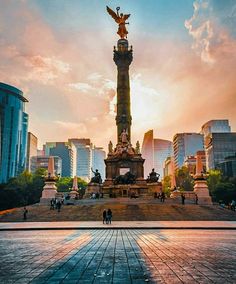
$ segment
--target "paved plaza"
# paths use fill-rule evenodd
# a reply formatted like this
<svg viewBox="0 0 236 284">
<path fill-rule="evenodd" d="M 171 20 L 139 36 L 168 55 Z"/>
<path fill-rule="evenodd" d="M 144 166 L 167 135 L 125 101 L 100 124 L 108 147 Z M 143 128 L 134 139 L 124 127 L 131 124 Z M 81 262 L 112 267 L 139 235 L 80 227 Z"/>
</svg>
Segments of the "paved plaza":
<svg viewBox="0 0 236 284">
<path fill-rule="evenodd" d="M 236 283 L 236 230 L 163 230 L 129 229 L 125 230 L 117 229 L 103 230 L 85 229 L 83 230 L 64 230 L 4 231 L 0 232 L 0 283 L 132 283 Z"/>
</svg>

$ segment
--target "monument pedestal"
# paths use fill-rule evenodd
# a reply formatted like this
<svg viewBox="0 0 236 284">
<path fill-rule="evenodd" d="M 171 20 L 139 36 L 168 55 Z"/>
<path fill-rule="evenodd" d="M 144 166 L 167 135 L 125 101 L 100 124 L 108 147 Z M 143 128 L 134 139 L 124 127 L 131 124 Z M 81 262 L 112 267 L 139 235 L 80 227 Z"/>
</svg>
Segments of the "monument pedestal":
<svg viewBox="0 0 236 284">
<path fill-rule="evenodd" d="M 40 203 L 48 204 L 49 203 L 51 199 L 55 198 L 57 193 L 57 189 L 55 180 L 49 180 L 47 181 L 46 179 L 45 186 L 43 187 L 42 196 L 40 199 Z"/>
<path fill-rule="evenodd" d="M 94 194 L 99 193 L 101 192 L 101 185 L 97 183 L 89 183 L 86 190 L 85 197 L 87 198 L 91 196 L 91 194 L 96 193 Z"/>
<path fill-rule="evenodd" d="M 74 190 L 73 190 L 69 192 L 70 199 L 77 199 L 78 195 L 78 192 Z"/>
<path fill-rule="evenodd" d="M 162 192 L 162 183 L 160 182 L 155 182 L 153 183 L 147 183 L 148 191 L 148 195 L 153 197 L 156 192 L 158 194 Z"/>
<path fill-rule="evenodd" d="M 209 194 L 209 190 L 207 185 L 207 181 L 204 179 L 200 179 L 196 178 L 194 182 L 195 182 L 194 187 L 194 193 L 197 195 L 198 199 L 198 204 L 201 205 L 212 205 L 212 200 Z"/>
</svg>

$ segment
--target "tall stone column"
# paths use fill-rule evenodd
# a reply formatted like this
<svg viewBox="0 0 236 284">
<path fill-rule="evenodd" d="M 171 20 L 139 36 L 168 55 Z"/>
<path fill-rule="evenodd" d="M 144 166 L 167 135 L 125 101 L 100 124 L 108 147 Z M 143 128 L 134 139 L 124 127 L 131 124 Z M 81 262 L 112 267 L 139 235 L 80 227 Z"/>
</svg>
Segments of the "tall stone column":
<svg viewBox="0 0 236 284">
<path fill-rule="evenodd" d="M 121 142 L 120 138 L 121 132 L 122 134 L 123 129 L 126 129 L 128 133 L 128 141 L 132 142 L 131 141 L 131 122 L 132 120 L 130 106 L 130 93 L 129 70 L 129 66 L 133 59 L 132 51 L 132 47 L 129 48 L 128 40 L 124 39 L 119 39 L 117 43 L 117 47 L 118 48 L 114 47 L 114 55 L 113 59 L 117 67 L 118 72 L 117 79 L 117 114 L 116 118 L 117 132 L 117 143 Z"/>
</svg>

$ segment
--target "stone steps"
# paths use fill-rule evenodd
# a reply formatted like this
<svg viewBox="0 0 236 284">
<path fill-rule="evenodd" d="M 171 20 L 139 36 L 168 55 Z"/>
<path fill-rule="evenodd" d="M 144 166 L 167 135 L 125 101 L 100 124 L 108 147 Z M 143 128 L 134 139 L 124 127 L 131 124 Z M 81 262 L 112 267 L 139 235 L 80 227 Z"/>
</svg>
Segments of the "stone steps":
<svg viewBox="0 0 236 284">
<path fill-rule="evenodd" d="M 91 204 L 71 205 L 66 205 L 62 206 L 61 212 L 57 212 L 57 210 L 50 210 L 49 206 L 41 205 L 37 205 L 28 206 L 28 221 L 97 221 L 101 220 L 103 210 L 110 208 L 113 213 L 113 220 L 122 221 L 176 221 L 213 220 L 217 221 L 221 220 L 236 221 L 236 213 L 227 209 L 223 209 L 218 206 L 203 206 L 192 204 L 180 205 L 182 204 L 162 204 L 153 202 L 145 203 L 135 203 L 135 201 L 129 204 L 127 204 L 120 202 L 115 203 L 111 201 L 97 204 L 95 199 L 95 203 Z M 23 208 L 16 208 L 1 214 L 0 211 L 0 222 L 13 222 L 22 221 L 23 217 Z"/>
</svg>

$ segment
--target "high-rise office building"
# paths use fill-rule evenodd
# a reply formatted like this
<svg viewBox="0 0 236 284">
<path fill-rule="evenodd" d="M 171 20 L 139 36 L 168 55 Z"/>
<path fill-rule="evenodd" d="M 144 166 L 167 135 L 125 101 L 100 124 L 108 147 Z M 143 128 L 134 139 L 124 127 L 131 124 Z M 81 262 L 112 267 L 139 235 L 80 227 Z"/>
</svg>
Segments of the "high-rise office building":
<svg viewBox="0 0 236 284">
<path fill-rule="evenodd" d="M 163 176 L 164 162 L 167 157 L 172 155 L 173 150 L 172 149 L 172 142 L 167 140 L 154 138 L 153 134 L 153 130 L 150 130 L 144 134 L 144 137 L 142 145 L 142 156 L 145 160 L 144 167 L 144 176 L 147 177 L 153 168 L 160 174 L 160 178 L 164 177 Z"/>
<path fill-rule="evenodd" d="M 156 139 L 155 137 L 154 142 L 154 165 L 155 171 L 159 173 L 160 175 L 160 179 L 163 177 L 164 163 L 167 157 L 172 156 L 173 152 L 173 146 L 172 142 L 167 140 L 161 139 Z"/>
<path fill-rule="evenodd" d="M 201 151 L 204 150 L 203 138 L 203 134 L 193 133 L 176 133 L 173 139 L 174 159 L 175 169 L 178 168 L 182 167 L 184 164 L 185 159 L 187 156 L 191 156 L 195 155 L 197 151 Z"/>
<path fill-rule="evenodd" d="M 205 138 L 208 134 L 213 133 L 227 133 L 231 132 L 231 128 L 227 119 L 223 119 L 221 120 L 211 120 L 207 122 L 202 126 L 201 130 L 201 134 L 205 135 L 204 136 Z"/>
<path fill-rule="evenodd" d="M 81 178 L 88 182 L 90 181 L 92 174 L 91 170 L 92 164 L 92 144 L 89 139 L 81 138 L 83 139 L 73 138 L 68 140 L 70 144 L 74 145 L 76 149 L 76 175 Z"/>
<path fill-rule="evenodd" d="M 223 175 L 229 177 L 236 177 L 236 153 L 234 156 L 230 156 L 225 158 L 224 161 L 218 163 L 217 168 L 220 169 Z"/>
<path fill-rule="evenodd" d="M 48 170 L 48 168 L 49 156 L 34 156 L 32 157 L 31 158 L 31 166 L 30 171 L 33 173 L 35 173 L 36 170 L 40 168 L 44 168 L 44 169 Z M 57 156 L 53 156 L 54 160 L 54 165 L 55 173 L 53 174 L 58 175 L 62 176 L 61 175 L 62 173 L 62 160 L 61 158 Z"/>
<path fill-rule="evenodd" d="M 200 157 L 203 168 L 203 172 L 207 171 L 206 170 L 206 160 L 205 151 L 197 151 L 196 155 L 193 156 L 189 156 L 185 157 L 184 166 L 186 166 L 188 169 L 190 174 L 195 175 L 196 173 L 196 166 L 197 156 L 199 156 Z"/>
<path fill-rule="evenodd" d="M 213 169 L 217 168 L 219 163 L 224 162 L 225 158 L 232 156 L 234 156 L 236 152 L 236 132 L 231 132 L 233 133 L 211 133 L 207 135 L 204 142 L 205 142 L 206 160 L 206 164 L 207 170 Z"/>
<path fill-rule="evenodd" d="M 102 147 L 97 147 L 93 146 L 95 147 L 92 149 L 93 156 L 92 157 L 92 164 L 93 170 L 99 169 L 98 170 L 101 175 L 102 180 L 106 179 L 105 178 L 105 165 L 104 160 L 106 156 L 106 154 Z"/>
<path fill-rule="evenodd" d="M 27 143 L 28 121 L 28 114 L 25 113 L 25 103 L 28 102 L 26 98 L 23 95 L 22 91 L 12 86 L 0 82 L 0 183 L 6 182 L 10 178 L 16 176 L 24 170 L 25 170 L 27 161 Z"/>
<path fill-rule="evenodd" d="M 37 151 L 38 144 L 38 140 L 36 136 L 30 132 L 28 132 L 27 147 L 27 167 L 26 167 L 29 172 L 30 170 L 30 158 L 33 156 L 37 156 L 38 149 Z"/>
<path fill-rule="evenodd" d="M 150 130 L 144 134 L 144 136 L 142 146 L 142 151 L 141 149 L 142 156 L 145 160 L 144 165 L 144 177 L 146 178 L 149 174 L 154 166 L 154 141 L 153 130 Z"/>
<path fill-rule="evenodd" d="M 55 142 L 54 147 L 50 144 L 49 151 L 50 156 L 57 156 L 61 158 L 62 160 L 62 167 L 61 176 L 64 177 L 73 177 L 73 164 L 74 166 L 73 160 L 74 158 L 73 151 L 69 143 L 65 142 Z M 47 148 L 47 144 L 46 142 L 46 147 L 44 148 Z"/>
</svg>

